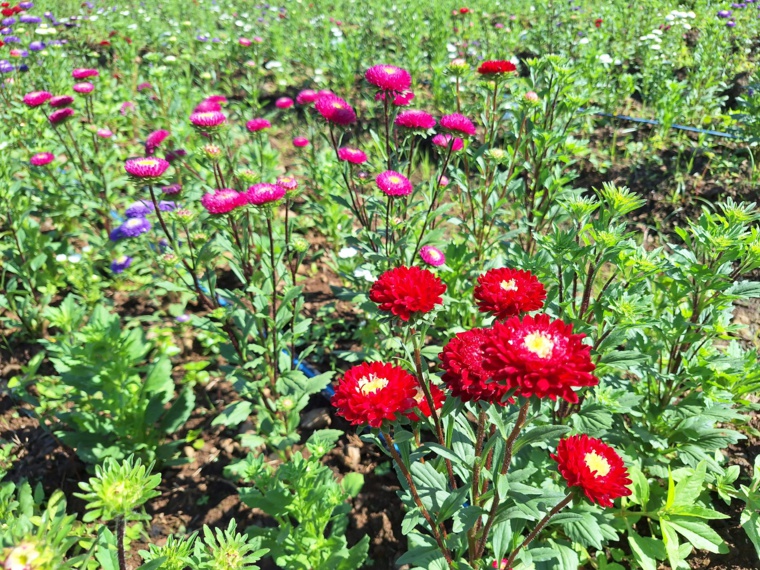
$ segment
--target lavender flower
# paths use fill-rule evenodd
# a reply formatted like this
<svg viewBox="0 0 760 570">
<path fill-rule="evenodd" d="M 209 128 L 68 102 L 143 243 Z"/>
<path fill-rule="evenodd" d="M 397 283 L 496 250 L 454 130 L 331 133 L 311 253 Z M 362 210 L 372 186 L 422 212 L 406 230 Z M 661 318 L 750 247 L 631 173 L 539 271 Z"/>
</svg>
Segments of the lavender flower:
<svg viewBox="0 0 760 570">
<path fill-rule="evenodd" d="M 110 268 L 111 267 L 112 273 L 119 274 L 125 270 L 132 264 L 133 258 L 124 255 L 112 260 Z"/>
<path fill-rule="evenodd" d="M 151 223 L 146 218 L 138 217 L 127 219 L 121 226 L 113 229 L 109 237 L 112 241 L 117 241 L 124 238 L 131 238 L 136 237 L 150 231 L 151 227 Z"/>
</svg>

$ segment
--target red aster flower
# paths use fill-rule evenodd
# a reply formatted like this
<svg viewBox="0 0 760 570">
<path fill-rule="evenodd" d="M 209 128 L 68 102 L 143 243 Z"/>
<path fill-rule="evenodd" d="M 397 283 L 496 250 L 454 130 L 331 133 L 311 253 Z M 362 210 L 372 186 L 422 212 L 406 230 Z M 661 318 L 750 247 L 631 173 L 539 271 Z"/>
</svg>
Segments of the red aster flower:
<svg viewBox="0 0 760 570">
<path fill-rule="evenodd" d="M 486 358 L 483 366 L 492 376 L 492 382 L 500 384 L 507 390 L 516 389 L 518 395 L 526 397 L 534 396 L 555 400 L 559 397 L 571 403 L 578 403 L 578 397 L 572 388 L 597 385 L 599 380 L 591 373 L 595 368 L 590 357 L 591 346 L 582 343 L 583 334 L 572 334 L 572 326 L 560 320 L 552 321 L 548 315 L 540 314 L 536 316 L 513 317 L 504 322 L 495 324 L 490 337 L 484 348 Z"/>
<path fill-rule="evenodd" d="M 511 570 L 507 565 L 508 561 L 509 560 L 505 558 L 500 561 L 494 560 L 492 563 L 492 567 L 498 570 Z"/>
<path fill-rule="evenodd" d="M 485 75 L 499 75 L 514 72 L 516 71 L 516 66 L 511 61 L 499 60 L 490 60 L 488 61 L 484 61 L 477 69 L 478 73 Z"/>
<path fill-rule="evenodd" d="M 558 464 L 559 471 L 570 487 L 580 488 L 591 502 L 604 507 L 612 507 L 615 498 L 632 495 L 628 487 L 631 483 L 628 472 L 622 459 L 613 448 L 601 441 L 583 434 L 569 437 L 562 440 L 558 443 L 557 453 L 551 456 Z"/>
<path fill-rule="evenodd" d="M 332 400 L 338 414 L 354 425 L 367 425 L 378 428 L 386 421 L 395 421 L 397 417 L 416 405 L 415 398 L 418 386 L 416 378 L 406 371 L 399 367 L 379 362 L 361 364 L 348 370 L 339 382 Z"/>
<path fill-rule="evenodd" d="M 73 108 L 67 107 L 66 108 L 58 109 L 50 114 L 48 118 L 50 123 L 55 126 L 63 123 L 73 116 L 75 112 Z"/>
<path fill-rule="evenodd" d="M 365 79 L 371 84 L 383 91 L 402 92 L 409 90 L 411 86 L 411 76 L 408 71 L 398 67 L 390 65 L 383 64 L 381 65 L 376 65 L 368 69 L 365 73 Z"/>
<path fill-rule="evenodd" d="M 343 99 L 332 94 L 326 94 L 317 98 L 315 104 L 315 108 L 319 114 L 329 122 L 343 126 L 346 126 L 356 121 L 356 114 L 352 107 Z"/>
<path fill-rule="evenodd" d="M 412 405 L 420 411 L 425 418 L 430 417 L 431 411 L 422 389 L 419 385 L 419 383 L 415 378 L 417 385 L 416 392 L 414 398 L 415 403 Z M 430 391 L 436 410 L 440 409 L 443 405 L 445 398 L 445 394 L 439 387 L 434 384 L 430 384 Z M 420 418 L 416 412 L 417 411 L 410 411 L 405 414 L 407 418 L 413 421 L 420 421 Z"/>
<path fill-rule="evenodd" d="M 413 190 L 413 186 L 409 180 L 403 175 L 395 171 L 388 170 L 383 172 L 376 177 L 376 184 L 381 191 L 388 196 L 395 197 L 400 197 L 409 195 Z"/>
<path fill-rule="evenodd" d="M 501 405 L 506 405 L 502 401 L 508 390 L 504 385 L 488 382 L 491 374 L 482 367 L 485 357 L 485 347 L 493 329 L 476 328 L 458 334 L 447 343 L 439 355 L 444 371 L 442 379 L 453 395 L 459 398 L 464 402 L 483 400 Z"/>
<path fill-rule="evenodd" d="M 170 133 L 167 131 L 162 129 L 153 132 L 146 138 L 145 147 L 146 151 L 146 155 L 151 156 L 154 154 L 157 149 L 166 138 L 170 136 Z"/>
<path fill-rule="evenodd" d="M 369 295 L 370 300 L 378 304 L 380 310 L 390 312 L 404 321 L 409 321 L 412 316 L 429 312 L 437 305 L 442 303 L 441 295 L 446 291 L 446 285 L 429 270 L 416 267 L 402 266 L 385 272 L 373 283 Z"/>
<path fill-rule="evenodd" d="M 463 7 L 459 9 L 459 13 L 462 14 L 466 14 L 470 12 L 470 9 L 466 7 Z"/>
<path fill-rule="evenodd" d="M 238 192 L 234 189 L 224 188 L 204 195 L 201 200 L 202 205 L 210 214 L 226 214 L 239 207 L 246 205 L 248 201 L 246 194 Z"/>
<path fill-rule="evenodd" d="M 23 101 L 27 106 L 32 107 L 37 107 L 42 105 L 53 97 L 52 94 L 46 91 L 37 91 L 28 93 L 24 96 Z"/>
<path fill-rule="evenodd" d="M 452 113 L 454 114 L 444 115 L 440 120 L 440 124 L 441 128 L 455 134 L 466 135 L 470 136 L 476 134 L 476 128 L 470 119 L 463 115 L 458 113 Z"/>
<path fill-rule="evenodd" d="M 508 268 L 493 269 L 478 277 L 478 285 L 475 289 L 474 296 L 481 312 L 493 312 L 497 320 L 503 320 L 521 313 L 533 311 L 541 309 L 546 296 L 545 288 L 531 272 Z"/>
<path fill-rule="evenodd" d="M 136 158 L 125 160 L 124 168 L 127 173 L 132 177 L 143 181 L 160 178 L 170 166 L 169 162 L 163 159 L 152 157 Z"/>
<path fill-rule="evenodd" d="M 286 189 L 275 184 L 263 183 L 259 183 L 250 186 L 245 194 L 249 203 L 258 206 L 263 206 L 278 201 L 284 197 L 286 193 Z"/>
<path fill-rule="evenodd" d="M 436 124 L 436 121 L 432 115 L 424 111 L 418 110 L 406 110 L 399 113 L 394 121 L 396 126 L 412 130 L 418 130 L 422 131 L 434 128 Z"/>
<path fill-rule="evenodd" d="M 603 18 L 599 18 L 594 21 L 594 24 L 596 28 L 600 28 L 603 22 Z"/>
</svg>

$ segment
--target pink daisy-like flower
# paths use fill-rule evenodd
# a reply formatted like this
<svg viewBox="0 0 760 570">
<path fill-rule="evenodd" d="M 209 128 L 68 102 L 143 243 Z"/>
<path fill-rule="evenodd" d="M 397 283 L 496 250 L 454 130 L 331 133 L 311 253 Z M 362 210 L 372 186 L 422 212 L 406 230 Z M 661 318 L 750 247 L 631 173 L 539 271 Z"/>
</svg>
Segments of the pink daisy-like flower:
<svg viewBox="0 0 760 570">
<path fill-rule="evenodd" d="M 166 130 L 161 129 L 153 132 L 149 135 L 146 139 L 145 145 L 146 155 L 151 156 L 154 154 L 156 150 L 166 138 L 170 136 L 170 133 Z"/>
<path fill-rule="evenodd" d="M 148 82 L 144 82 L 137 85 L 137 91 L 140 92 L 144 90 L 148 90 L 152 89 L 152 84 Z"/>
<path fill-rule="evenodd" d="M 222 108 L 220 104 L 216 102 L 210 101 L 203 101 L 195 107 L 193 112 L 196 113 L 217 112 L 221 112 Z"/>
<path fill-rule="evenodd" d="M 391 102 L 394 106 L 406 106 L 410 105 L 412 100 L 415 98 L 415 94 L 411 91 L 404 91 L 406 92 L 398 93 L 394 94 L 393 98 Z M 375 94 L 375 101 L 385 101 L 385 92 L 381 91 Z"/>
<path fill-rule="evenodd" d="M 255 184 L 248 188 L 246 195 L 248 202 L 256 206 L 263 206 L 280 200 L 286 195 L 286 189 L 276 184 L 262 183 Z"/>
<path fill-rule="evenodd" d="M 33 155 L 30 160 L 30 163 L 35 166 L 43 166 L 48 164 L 52 162 L 55 158 L 54 154 L 47 152 L 43 152 Z"/>
<path fill-rule="evenodd" d="M 245 193 L 240 193 L 233 189 L 225 188 L 216 190 L 212 193 L 205 194 L 201 199 L 202 206 L 211 214 L 226 214 L 239 207 L 246 205 L 248 201 Z"/>
<path fill-rule="evenodd" d="M 296 102 L 300 105 L 305 105 L 310 104 L 316 101 L 318 97 L 318 95 L 316 91 L 309 89 L 304 89 L 298 94 L 296 98 Z"/>
<path fill-rule="evenodd" d="M 76 80 L 80 80 L 99 76 L 99 71 L 94 69 L 77 68 L 72 71 L 72 77 Z"/>
<path fill-rule="evenodd" d="M 196 127 L 204 129 L 215 128 L 223 125 L 226 121 L 226 117 L 222 112 L 216 111 L 212 111 L 208 112 L 195 112 L 190 115 L 190 122 Z"/>
<path fill-rule="evenodd" d="M 440 119 L 440 124 L 441 128 L 453 133 L 469 136 L 472 136 L 476 134 L 476 128 L 472 121 L 464 115 L 457 113 L 445 115 Z"/>
<path fill-rule="evenodd" d="M 246 123 L 246 127 L 249 132 L 258 132 L 267 129 L 271 128 L 271 122 L 264 118 L 254 118 Z"/>
<path fill-rule="evenodd" d="M 228 104 L 228 99 L 223 95 L 212 95 L 205 98 L 203 102 L 219 104 L 219 105 Z"/>
<path fill-rule="evenodd" d="M 161 192 L 168 196 L 172 196 L 180 193 L 182 189 L 182 185 L 178 183 L 173 184 L 161 187 Z"/>
<path fill-rule="evenodd" d="M 123 102 L 120 108 L 120 114 L 124 116 L 128 114 L 131 111 L 135 109 L 135 105 L 133 102 L 129 101 L 124 101 L 126 102 Z"/>
<path fill-rule="evenodd" d="M 37 107 L 42 105 L 53 97 L 52 94 L 46 91 L 36 91 L 25 94 L 23 101 L 27 106 L 32 107 Z"/>
<path fill-rule="evenodd" d="M 310 143 L 310 141 L 305 137 L 299 137 L 301 136 L 293 138 L 292 142 L 295 147 L 300 148 L 307 147 Z"/>
<path fill-rule="evenodd" d="M 275 101 L 275 106 L 280 109 L 287 109 L 293 106 L 294 102 L 292 98 L 286 97 L 280 97 Z"/>
<path fill-rule="evenodd" d="M 422 260 L 429 265 L 436 267 L 443 265 L 445 262 L 445 255 L 439 248 L 427 245 L 421 248 L 419 254 Z"/>
<path fill-rule="evenodd" d="M 357 117 L 353 108 L 343 99 L 332 94 L 319 97 L 315 103 L 315 108 L 319 114 L 329 122 L 343 126 L 349 125 L 355 122 Z"/>
<path fill-rule="evenodd" d="M 74 97 L 67 95 L 63 95 L 59 96 L 54 96 L 49 99 L 48 103 L 51 107 L 56 108 L 66 107 L 74 102 Z"/>
<path fill-rule="evenodd" d="M 144 158 L 138 158 L 128 159 L 124 164 L 124 169 L 131 177 L 143 180 L 154 180 L 160 178 L 170 166 L 169 162 L 163 159 L 152 157 L 146 157 Z"/>
<path fill-rule="evenodd" d="M 238 40 L 239 45 L 243 47 L 249 47 L 252 43 L 250 39 L 242 37 Z"/>
<path fill-rule="evenodd" d="M 51 124 L 54 125 L 62 124 L 74 115 L 75 111 L 69 107 L 59 109 L 51 113 L 48 118 Z"/>
<path fill-rule="evenodd" d="M 96 135 L 101 138 L 110 138 L 113 136 L 113 132 L 110 130 L 106 128 L 101 128 L 96 131 Z"/>
<path fill-rule="evenodd" d="M 448 178 L 444 175 L 440 177 L 439 182 L 439 187 L 445 188 L 449 183 L 450 182 Z"/>
<path fill-rule="evenodd" d="M 72 89 L 76 92 L 80 94 L 90 94 L 94 89 L 94 84 L 87 82 L 80 82 L 73 85 Z"/>
<path fill-rule="evenodd" d="M 428 130 L 434 128 L 436 124 L 436 121 L 432 115 L 424 111 L 418 110 L 405 110 L 398 114 L 394 122 L 395 125 L 404 128 L 412 130 Z"/>
<path fill-rule="evenodd" d="M 460 138 L 447 133 L 443 134 L 438 134 L 433 137 L 431 142 L 435 145 L 448 150 L 450 143 L 452 152 L 456 152 L 463 149 L 463 140 Z"/>
<path fill-rule="evenodd" d="M 278 177 L 276 181 L 276 185 L 280 187 L 285 189 L 287 193 L 292 192 L 298 188 L 298 182 L 296 178 L 292 176 L 285 175 Z"/>
<path fill-rule="evenodd" d="M 413 186 L 409 180 L 403 175 L 395 171 L 388 170 L 383 172 L 376 177 L 376 183 L 379 189 L 388 196 L 396 197 L 400 197 L 408 195 L 412 192 Z"/>
<path fill-rule="evenodd" d="M 407 70 L 391 65 L 381 64 L 369 68 L 365 73 L 365 79 L 371 84 L 381 90 L 386 91 L 401 92 L 409 90 L 411 86 L 411 76 Z"/>
<path fill-rule="evenodd" d="M 337 154 L 338 158 L 343 161 L 349 162 L 353 164 L 362 164 L 367 162 L 368 158 L 366 154 L 362 150 L 347 147 L 343 147 L 337 150 Z"/>
</svg>

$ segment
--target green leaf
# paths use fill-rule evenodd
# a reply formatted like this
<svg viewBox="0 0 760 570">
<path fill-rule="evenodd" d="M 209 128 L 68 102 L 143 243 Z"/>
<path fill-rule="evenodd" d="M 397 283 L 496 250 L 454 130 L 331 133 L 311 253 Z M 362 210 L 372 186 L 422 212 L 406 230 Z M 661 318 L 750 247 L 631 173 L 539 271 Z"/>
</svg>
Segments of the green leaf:
<svg viewBox="0 0 760 570">
<path fill-rule="evenodd" d="M 516 454 L 525 446 L 538 441 L 544 442 L 548 445 L 553 445 L 554 440 L 566 433 L 570 431 L 570 427 L 562 425 L 547 425 L 545 426 L 538 426 L 522 434 L 516 441 L 513 448 L 513 454 Z"/>
<path fill-rule="evenodd" d="M 664 560 L 667 555 L 663 542 L 650 537 L 643 537 L 631 529 L 628 534 L 628 541 L 635 559 L 641 566 L 643 570 L 657 570 L 659 560 Z"/>
<path fill-rule="evenodd" d="M 722 538 L 704 522 L 684 517 L 672 517 L 667 520 L 667 524 L 689 541 L 695 547 L 702 550 L 706 550 L 710 552 L 723 554 L 728 552 L 728 548 Z"/>
<path fill-rule="evenodd" d="M 675 530 L 669 524 L 668 520 L 661 520 L 660 523 L 661 529 L 663 536 L 663 541 L 666 549 L 667 557 L 672 569 L 675 570 L 679 568 L 681 560 L 683 560 L 680 553 L 678 536 Z"/>
<path fill-rule="evenodd" d="M 163 417 L 160 425 L 160 429 L 169 434 L 176 432 L 187 420 L 190 416 L 195 406 L 195 395 L 192 389 L 186 386 L 181 392 L 170 408 Z"/>
<path fill-rule="evenodd" d="M 341 486 L 346 494 L 350 497 L 356 497 L 361 490 L 364 484 L 364 475 L 360 473 L 347 473 L 341 482 Z"/>
<path fill-rule="evenodd" d="M 222 425 L 227 426 L 236 426 L 240 424 L 248 418 L 253 408 L 252 404 L 247 401 L 239 401 L 233 403 L 225 408 L 212 422 L 212 426 Z"/>
</svg>

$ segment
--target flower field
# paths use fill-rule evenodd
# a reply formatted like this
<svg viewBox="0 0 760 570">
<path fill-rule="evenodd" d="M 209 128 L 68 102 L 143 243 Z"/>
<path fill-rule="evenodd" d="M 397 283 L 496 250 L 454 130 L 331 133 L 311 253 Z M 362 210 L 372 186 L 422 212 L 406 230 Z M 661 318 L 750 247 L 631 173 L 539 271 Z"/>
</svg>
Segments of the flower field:
<svg viewBox="0 0 760 570">
<path fill-rule="evenodd" d="M 0 3 L 0 569 L 4 570 L 272 570 L 432 569 L 437 570 L 751 570 L 760 568 L 760 216 L 758 189 L 760 2 L 513 1 L 284 0 L 275 6 L 243 0 L 165 0 L 159 3 L 42 0 Z"/>
</svg>

